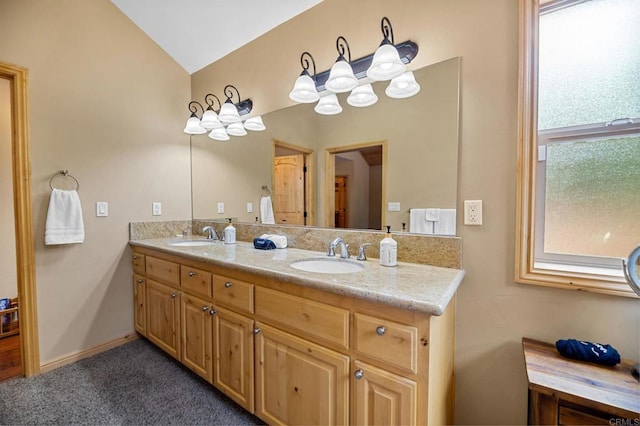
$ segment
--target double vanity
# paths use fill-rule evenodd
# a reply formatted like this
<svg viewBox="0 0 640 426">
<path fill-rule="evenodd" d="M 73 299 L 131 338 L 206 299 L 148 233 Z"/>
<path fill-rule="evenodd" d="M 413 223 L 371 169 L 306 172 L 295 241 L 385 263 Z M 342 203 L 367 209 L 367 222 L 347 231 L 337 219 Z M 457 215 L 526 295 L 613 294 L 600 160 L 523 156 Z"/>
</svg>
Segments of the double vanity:
<svg viewBox="0 0 640 426">
<path fill-rule="evenodd" d="M 464 275 L 461 269 L 400 262 L 397 267 L 381 267 L 377 259 L 362 261 L 328 258 L 324 252 L 293 248 L 257 251 L 248 241 L 229 244 L 197 238 L 187 239 L 174 238 L 131 239 L 134 272 L 135 326 L 137 331 L 256 416 L 270 424 L 432 424 L 453 422 L 454 396 L 453 362 L 455 333 L 455 293 Z"/>
</svg>

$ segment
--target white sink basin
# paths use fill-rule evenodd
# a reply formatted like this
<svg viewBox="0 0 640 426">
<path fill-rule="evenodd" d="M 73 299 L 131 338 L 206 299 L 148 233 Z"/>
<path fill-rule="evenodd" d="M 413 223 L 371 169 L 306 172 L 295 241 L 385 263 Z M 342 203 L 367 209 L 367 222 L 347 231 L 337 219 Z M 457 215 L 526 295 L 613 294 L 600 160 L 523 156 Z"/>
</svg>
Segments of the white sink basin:
<svg viewBox="0 0 640 426">
<path fill-rule="evenodd" d="M 215 240 L 210 240 L 199 239 L 195 240 L 175 240 L 168 243 L 170 246 L 179 247 L 196 247 L 207 246 L 215 243 Z"/>
<path fill-rule="evenodd" d="M 332 274 L 340 274 L 360 272 L 360 271 L 364 270 L 364 265 L 358 262 L 345 259 L 329 257 L 316 258 L 302 259 L 291 262 L 290 266 L 296 269 L 309 272 Z"/>
</svg>

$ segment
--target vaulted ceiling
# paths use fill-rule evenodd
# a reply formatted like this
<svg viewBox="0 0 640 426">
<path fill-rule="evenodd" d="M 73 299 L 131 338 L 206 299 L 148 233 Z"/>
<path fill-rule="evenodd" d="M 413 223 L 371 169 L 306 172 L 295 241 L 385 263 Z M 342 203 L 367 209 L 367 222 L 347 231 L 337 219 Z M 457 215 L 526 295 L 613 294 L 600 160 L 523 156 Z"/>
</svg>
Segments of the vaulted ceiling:
<svg viewBox="0 0 640 426">
<path fill-rule="evenodd" d="M 221 58 L 279 25 L 322 1 L 317 0 L 171 0 L 111 0 L 114 4 L 190 74 L 197 71 Z"/>
</svg>

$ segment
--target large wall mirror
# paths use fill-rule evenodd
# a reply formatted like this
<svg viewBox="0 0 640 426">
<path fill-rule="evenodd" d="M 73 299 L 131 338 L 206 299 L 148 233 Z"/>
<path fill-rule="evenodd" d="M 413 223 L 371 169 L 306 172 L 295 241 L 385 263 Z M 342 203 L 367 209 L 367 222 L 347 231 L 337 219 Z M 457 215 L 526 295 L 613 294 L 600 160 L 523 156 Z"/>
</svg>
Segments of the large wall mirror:
<svg viewBox="0 0 640 426">
<path fill-rule="evenodd" d="M 413 71 L 422 91 L 408 99 L 392 99 L 385 95 L 386 82 L 374 83 L 374 89 L 380 100 L 374 105 L 363 109 L 348 106 L 345 93 L 338 96 L 344 112 L 333 116 L 325 116 L 315 113 L 312 104 L 301 104 L 262 115 L 267 130 L 220 142 L 201 135 L 191 136 L 192 176 L 192 215 L 194 219 L 216 220 L 234 216 L 240 222 L 253 223 L 260 218 L 259 208 L 264 186 L 274 191 L 274 158 L 294 153 L 298 148 L 310 163 L 307 186 L 308 208 L 306 225 L 326 227 L 344 224 L 354 229 L 376 229 L 389 225 L 395 230 L 400 230 L 403 223 L 409 224 L 409 208 L 456 208 L 458 151 L 459 95 L 459 76 L 460 58 L 454 58 Z M 341 218 L 336 210 L 336 189 L 328 186 L 337 176 L 340 183 L 345 176 L 351 188 L 345 197 L 348 213 Z M 359 169 L 358 175 L 371 177 L 371 181 L 360 180 L 348 171 Z M 399 211 L 388 211 L 388 203 L 399 203 Z M 224 212 L 218 213 L 219 203 L 224 203 Z M 364 213 L 362 205 L 371 210 Z"/>
</svg>

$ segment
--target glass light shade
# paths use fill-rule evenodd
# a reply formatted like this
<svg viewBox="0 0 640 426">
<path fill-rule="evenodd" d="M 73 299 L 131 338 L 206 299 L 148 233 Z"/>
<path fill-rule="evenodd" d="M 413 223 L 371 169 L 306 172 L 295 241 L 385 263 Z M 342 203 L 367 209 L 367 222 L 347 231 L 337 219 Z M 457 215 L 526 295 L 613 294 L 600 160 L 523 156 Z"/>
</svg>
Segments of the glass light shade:
<svg viewBox="0 0 640 426">
<path fill-rule="evenodd" d="M 377 95 L 374 92 L 371 84 L 364 84 L 366 85 L 359 86 L 353 89 L 350 95 L 348 96 L 347 101 L 348 104 L 355 107 L 366 107 L 372 105 L 376 103 L 378 99 Z"/>
<path fill-rule="evenodd" d="M 327 96 L 321 97 L 318 102 L 314 109 L 317 113 L 325 115 L 333 115 L 338 114 L 342 112 L 342 108 L 339 103 L 336 94 L 332 94 Z"/>
<path fill-rule="evenodd" d="M 197 116 L 193 115 L 187 121 L 186 126 L 184 130 L 185 133 L 190 134 L 203 134 L 207 132 L 207 130 L 200 125 L 200 120 Z"/>
<path fill-rule="evenodd" d="M 220 111 L 218 115 L 218 119 L 223 123 L 227 124 L 241 121 L 237 108 L 233 103 L 229 102 L 225 102 L 222 106 Z"/>
<path fill-rule="evenodd" d="M 230 138 L 226 131 L 222 126 L 221 128 L 217 128 L 212 130 L 209 134 L 209 138 L 220 141 L 228 141 Z"/>
<path fill-rule="evenodd" d="M 316 102 L 319 98 L 319 96 L 314 80 L 306 73 L 299 76 L 296 81 L 292 90 L 289 94 L 289 98 L 294 101 L 300 103 L 311 103 Z"/>
<path fill-rule="evenodd" d="M 406 68 L 405 64 L 400 59 L 398 51 L 395 46 L 389 43 L 380 46 L 375 53 L 371 64 L 366 73 L 367 77 L 375 81 L 382 81 L 389 80 L 400 75 L 405 72 Z"/>
<path fill-rule="evenodd" d="M 337 60 L 332 67 L 330 71 L 329 77 L 325 84 L 325 88 L 331 92 L 338 93 L 347 92 L 353 90 L 358 84 L 358 80 L 355 76 L 352 68 L 350 64 L 344 60 Z"/>
<path fill-rule="evenodd" d="M 247 135 L 247 133 L 242 123 L 240 122 L 235 122 L 237 123 L 232 123 L 228 125 L 226 130 L 228 134 L 228 135 L 235 136 L 242 136 Z"/>
<path fill-rule="evenodd" d="M 266 129 L 266 127 L 264 124 L 261 116 L 256 116 L 258 117 L 253 117 L 246 120 L 244 124 L 244 128 L 251 131 L 262 131 Z"/>
<path fill-rule="evenodd" d="M 420 91 L 420 85 L 416 81 L 413 72 L 409 71 L 393 79 L 388 86 L 385 91 L 386 95 L 392 98 L 407 98 L 416 94 Z"/>
<path fill-rule="evenodd" d="M 204 113 L 201 121 L 200 122 L 200 126 L 206 129 L 206 130 L 210 130 L 216 128 L 223 127 L 222 123 L 219 120 L 216 112 L 211 109 L 207 109 Z"/>
</svg>

